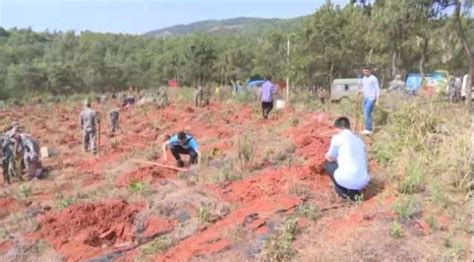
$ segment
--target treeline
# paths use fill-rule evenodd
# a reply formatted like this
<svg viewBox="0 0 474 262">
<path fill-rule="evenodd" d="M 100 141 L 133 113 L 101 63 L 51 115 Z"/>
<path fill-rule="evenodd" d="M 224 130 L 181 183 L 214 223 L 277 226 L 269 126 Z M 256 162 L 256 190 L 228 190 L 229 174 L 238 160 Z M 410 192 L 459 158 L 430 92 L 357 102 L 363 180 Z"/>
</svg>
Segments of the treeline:
<svg viewBox="0 0 474 262">
<path fill-rule="evenodd" d="M 335 77 L 355 77 L 364 63 L 374 64 L 381 80 L 387 82 L 397 73 L 443 69 L 456 74 L 466 74 L 470 65 L 448 12 L 417 4 L 410 0 L 376 1 L 376 5 L 348 5 L 342 8 L 328 3 L 320 8 L 297 30 L 272 30 L 258 37 L 234 36 L 217 36 L 195 35 L 186 37 L 163 39 L 139 36 L 85 32 L 35 32 L 30 29 L 16 29 L 6 30 L 0 27 L 0 99 L 23 96 L 27 94 L 70 94 L 80 92 L 99 92 L 123 90 L 129 85 L 147 88 L 165 85 L 169 79 L 176 79 L 185 85 L 206 84 L 228 84 L 233 80 L 245 80 L 254 75 L 272 74 L 275 79 L 286 79 L 289 75 L 291 85 L 300 88 L 312 85 L 326 85 Z M 474 20 L 463 17 L 462 22 L 469 42 L 474 43 Z M 287 50 L 288 39 L 290 43 L 289 57 Z"/>
</svg>

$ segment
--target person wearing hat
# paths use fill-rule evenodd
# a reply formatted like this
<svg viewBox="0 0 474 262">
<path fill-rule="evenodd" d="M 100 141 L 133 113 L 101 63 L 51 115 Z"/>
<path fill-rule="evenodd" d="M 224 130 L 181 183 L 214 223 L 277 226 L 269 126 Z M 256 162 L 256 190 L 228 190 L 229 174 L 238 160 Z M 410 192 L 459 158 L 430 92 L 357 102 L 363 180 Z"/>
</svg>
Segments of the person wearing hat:
<svg viewBox="0 0 474 262">
<path fill-rule="evenodd" d="M 83 148 L 85 152 L 91 151 L 95 154 L 97 153 L 96 148 L 96 140 L 97 126 L 100 121 L 98 118 L 96 111 L 91 108 L 91 104 L 89 100 L 84 100 L 84 107 L 80 114 L 80 125 L 83 135 Z"/>
</svg>

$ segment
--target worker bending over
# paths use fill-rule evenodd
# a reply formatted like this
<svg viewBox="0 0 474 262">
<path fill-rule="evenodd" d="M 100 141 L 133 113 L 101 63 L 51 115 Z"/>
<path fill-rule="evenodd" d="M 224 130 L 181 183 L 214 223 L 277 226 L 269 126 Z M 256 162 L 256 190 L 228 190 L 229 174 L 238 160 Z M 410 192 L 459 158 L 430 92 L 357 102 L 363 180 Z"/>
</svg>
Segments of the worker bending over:
<svg viewBox="0 0 474 262">
<path fill-rule="evenodd" d="M 361 196 L 361 190 L 370 182 L 370 177 L 367 171 L 367 161 L 365 147 L 363 140 L 355 134 L 351 132 L 349 119 L 345 117 L 340 117 L 335 122 L 335 126 L 338 132 L 332 137 L 329 149 L 326 155 L 326 161 L 324 165 L 325 170 L 332 180 L 334 184 L 336 192 L 340 197 L 347 199 L 356 200 L 356 198 Z"/>
<path fill-rule="evenodd" d="M 166 139 L 167 139 L 162 145 L 163 155 L 165 163 L 167 160 L 167 149 L 169 148 L 171 152 L 176 160 L 177 167 L 183 167 L 184 163 L 181 158 L 180 154 L 184 154 L 189 155 L 189 165 L 197 163 L 200 156 L 200 154 L 196 140 L 193 136 L 182 131 L 177 134 L 171 137 L 167 136 Z"/>
</svg>

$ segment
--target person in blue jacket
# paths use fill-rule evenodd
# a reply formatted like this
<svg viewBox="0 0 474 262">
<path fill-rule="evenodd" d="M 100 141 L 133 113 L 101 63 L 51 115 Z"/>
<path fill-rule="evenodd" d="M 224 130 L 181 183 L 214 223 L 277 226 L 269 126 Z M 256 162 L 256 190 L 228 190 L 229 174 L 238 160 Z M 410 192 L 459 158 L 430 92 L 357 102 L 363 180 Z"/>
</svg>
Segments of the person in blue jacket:
<svg viewBox="0 0 474 262">
<path fill-rule="evenodd" d="M 169 149 L 176 160 L 177 167 L 184 167 L 184 162 L 181 158 L 181 154 L 189 155 L 189 165 L 197 163 L 200 155 L 199 148 L 196 139 L 192 135 L 182 131 L 174 135 L 165 137 L 167 139 L 162 145 L 163 152 L 163 156 L 165 163 L 167 160 L 167 149 Z"/>
</svg>

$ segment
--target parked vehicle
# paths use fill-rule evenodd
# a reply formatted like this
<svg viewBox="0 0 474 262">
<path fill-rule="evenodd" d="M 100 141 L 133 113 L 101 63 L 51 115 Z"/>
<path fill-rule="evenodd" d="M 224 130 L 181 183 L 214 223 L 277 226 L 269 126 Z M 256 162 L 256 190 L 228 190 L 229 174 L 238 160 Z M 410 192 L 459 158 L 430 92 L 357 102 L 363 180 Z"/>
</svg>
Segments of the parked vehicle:
<svg viewBox="0 0 474 262">
<path fill-rule="evenodd" d="M 332 85 L 331 84 L 330 101 L 333 102 L 340 102 L 344 100 L 352 101 L 357 95 L 360 85 L 360 79 L 356 78 L 349 78 L 347 79 L 334 79 Z"/>
<path fill-rule="evenodd" d="M 423 83 L 424 87 L 430 88 L 436 92 L 447 91 L 449 88 L 449 82 L 451 77 L 447 71 L 438 70 L 431 73 L 427 73 L 425 76 L 425 82 Z M 407 90 L 411 93 L 415 93 L 419 92 L 422 86 L 421 77 L 420 73 L 410 73 L 407 75 L 406 84 Z"/>
</svg>

